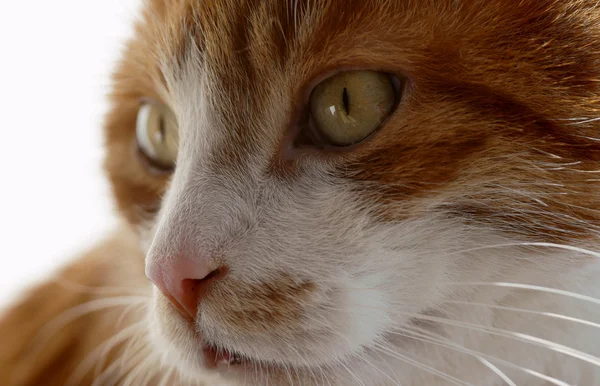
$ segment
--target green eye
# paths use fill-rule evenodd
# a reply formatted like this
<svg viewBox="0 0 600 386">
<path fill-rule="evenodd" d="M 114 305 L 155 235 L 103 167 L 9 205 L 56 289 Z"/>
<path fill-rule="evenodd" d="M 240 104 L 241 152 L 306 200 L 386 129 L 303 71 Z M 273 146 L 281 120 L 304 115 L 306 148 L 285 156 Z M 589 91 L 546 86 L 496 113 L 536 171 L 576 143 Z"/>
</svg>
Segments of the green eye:
<svg viewBox="0 0 600 386">
<path fill-rule="evenodd" d="M 394 84 L 389 74 L 373 71 L 349 71 L 334 76 L 322 82 L 312 91 L 309 104 L 312 124 L 320 137 L 331 145 L 343 147 L 352 145 L 363 140 L 376 130 L 394 110 L 396 103 L 396 93 Z"/>
<path fill-rule="evenodd" d="M 174 114 L 167 105 L 156 103 L 145 103 L 140 106 L 137 117 L 136 130 L 137 140 L 140 149 L 153 165 L 161 169 L 172 169 L 175 165 L 176 157 L 177 159 L 179 137 L 177 121 Z"/>
</svg>

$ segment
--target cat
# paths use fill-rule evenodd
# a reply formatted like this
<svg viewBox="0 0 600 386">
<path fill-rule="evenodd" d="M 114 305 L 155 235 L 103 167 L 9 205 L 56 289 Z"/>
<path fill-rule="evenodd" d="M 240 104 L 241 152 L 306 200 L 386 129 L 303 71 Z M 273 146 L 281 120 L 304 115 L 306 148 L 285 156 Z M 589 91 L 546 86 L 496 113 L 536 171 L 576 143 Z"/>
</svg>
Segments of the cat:
<svg viewBox="0 0 600 386">
<path fill-rule="evenodd" d="M 227 0 L 146 0 L 132 40 L 128 43 L 113 78 L 112 105 L 105 122 L 106 167 L 122 222 L 116 233 L 51 280 L 26 294 L 0 321 L 0 385 L 405 385 L 600 385 L 600 105 L 600 7 L 595 0 Z"/>
</svg>

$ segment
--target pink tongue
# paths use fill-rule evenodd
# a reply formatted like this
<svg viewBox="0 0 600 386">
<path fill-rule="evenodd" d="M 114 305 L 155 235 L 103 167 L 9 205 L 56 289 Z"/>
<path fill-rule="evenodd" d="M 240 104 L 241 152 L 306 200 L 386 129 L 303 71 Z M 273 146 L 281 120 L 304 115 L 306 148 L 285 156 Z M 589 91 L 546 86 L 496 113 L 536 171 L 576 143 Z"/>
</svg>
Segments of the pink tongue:
<svg viewBox="0 0 600 386">
<path fill-rule="evenodd" d="M 221 362 L 229 363 L 230 357 L 228 353 L 223 351 L 218 352 L 215 348 L 211 346 L 205 346 L 203 349 L 204 358 L 205 360 L 205 364 L 208 368 L 212 369 L 216 368 L 218 363 Z"/>
</svg>

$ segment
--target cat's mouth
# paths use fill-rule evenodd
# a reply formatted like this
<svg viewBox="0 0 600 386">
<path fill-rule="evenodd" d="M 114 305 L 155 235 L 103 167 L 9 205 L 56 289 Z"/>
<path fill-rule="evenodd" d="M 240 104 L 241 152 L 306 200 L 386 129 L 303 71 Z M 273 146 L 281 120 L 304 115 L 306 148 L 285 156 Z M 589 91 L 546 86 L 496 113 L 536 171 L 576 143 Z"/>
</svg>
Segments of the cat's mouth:
<svg viewBox="0 0 600 386">
<path fill-rule="evenodd" d="M 204 362 L 207 367 L 211 369 L 217 369 L 220 365 L 235 366 L 241 366 L 249 362 L 255 362 L 250 360 L 246 357 L 240 353 L 234 351 L 226 350 L 222 350 L 213 345 L 208 344 L 203 347 Z"/>
<path fill-rule="evenodd" d="M 203 362 L 205 367 L 211 370 L 216 371 L 224 375 L 228 374 L 232 375 L 244 373 L 251 371 L 256 374 L 265 372 L 273 376 L 277 374 L 282 370 L 282 366 L 272 362 L 250 357 L 249 356 L 233 350 L 220 349 L 213 345 L 209 344 L 205 344 L 202 351 L 203 357 Z M 286 366 L 288 371 L 293 371 L 293 366 Z"/>
</svg>

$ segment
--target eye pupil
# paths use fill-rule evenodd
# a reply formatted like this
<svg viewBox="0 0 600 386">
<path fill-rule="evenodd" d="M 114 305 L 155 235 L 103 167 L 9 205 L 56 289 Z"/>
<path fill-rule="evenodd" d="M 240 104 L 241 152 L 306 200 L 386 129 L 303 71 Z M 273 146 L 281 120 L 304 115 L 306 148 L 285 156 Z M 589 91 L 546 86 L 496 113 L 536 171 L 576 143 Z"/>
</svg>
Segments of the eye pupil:
<svg viewBox="0 0 600 386">
<path fill-rule="evenodd" d="M 348 91 L 346 87 L 344 87 L 343 92 L 342 98 L 343 104 L 346 114 L 346 115 L 350 115 L 350 110 L 349 112 L 350 107 L 349 96 Z"/>
<path fill-rule="evenodd" d="M 159 121 L 158 140 L 161 144 L 162 143 L 165 141 L 166 131 L 164 115 L 161 114 L 159 117 Z"/>
</svg>

